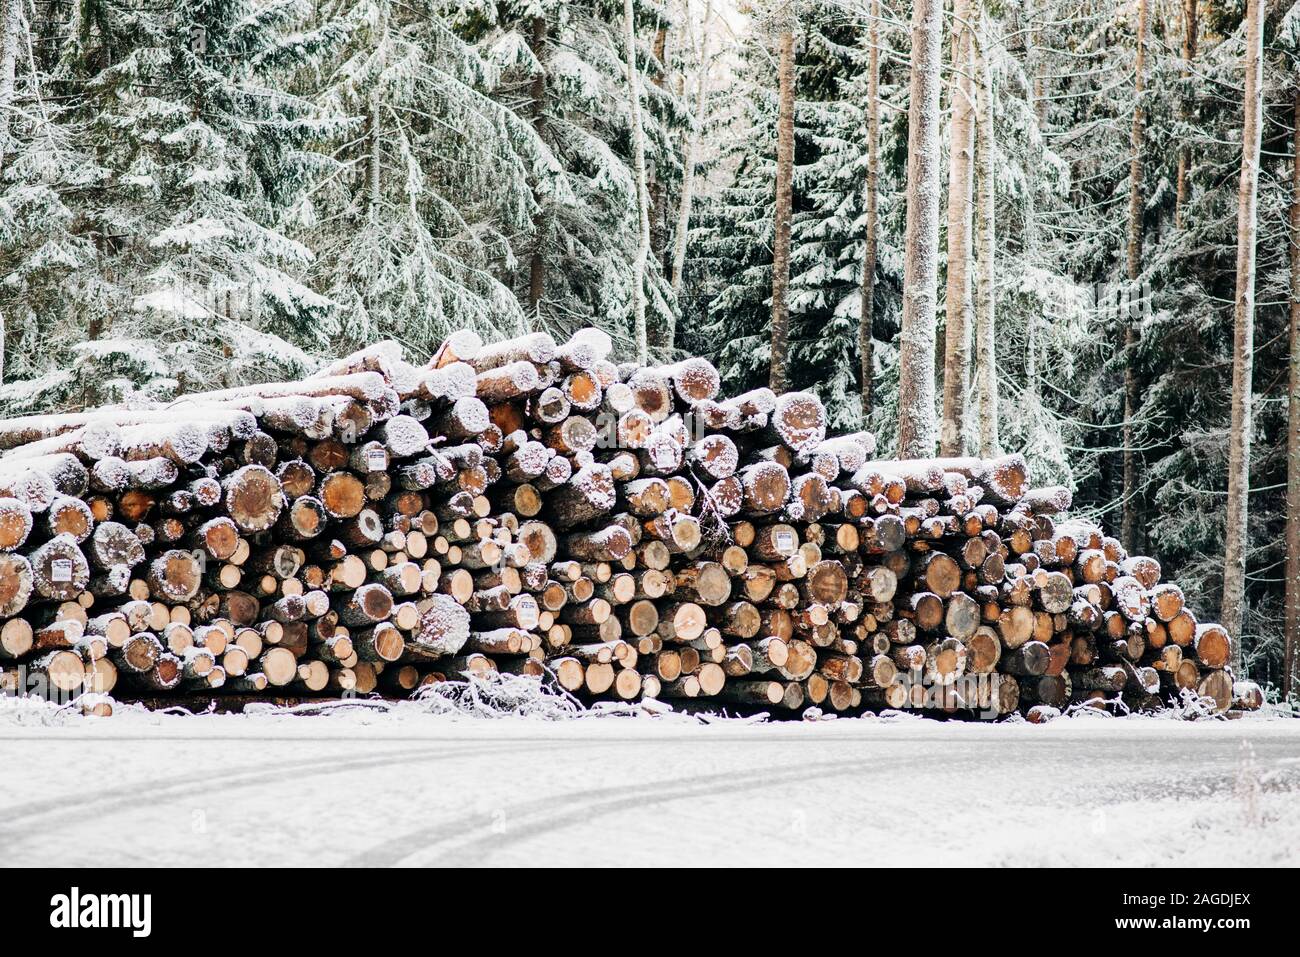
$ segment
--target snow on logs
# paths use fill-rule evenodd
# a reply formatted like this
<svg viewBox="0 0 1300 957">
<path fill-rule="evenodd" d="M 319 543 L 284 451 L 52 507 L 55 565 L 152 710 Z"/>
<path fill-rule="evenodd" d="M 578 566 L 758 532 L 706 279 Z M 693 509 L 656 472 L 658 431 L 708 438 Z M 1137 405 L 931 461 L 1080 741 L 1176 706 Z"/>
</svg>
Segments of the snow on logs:
<svg viewBox="0 0 1300 957">
<path fill-rule="evenodd" d="M 1067 515 L 1072 499 L 1064 487 L 1033 488 L 1024 457 L 879 460 L 871 433 L 828 436 L 825 409 L 812 393 L 721 395 L 717 369 L 700 357 L 652 368 L 610 362 L 610 337 L 590 328 L 561 343 L 541 332 L 487 345 L 472 331 L 453 333 L 426 362 L 408 362 L 397 342 L 381 342 L 329 363 L 307 379 L 184 396 L 166 407 L 98 410 L 0 421 L 0 689 L 52 688 L 106 708 L 103 691 L 145 700 L 410 694 L 423 685 L 486 671 L 541 676 L 585 700 L 658 698 L 680 706 L 771 710 L 911 708 L 996 715 L 1021 710 L 1036 721 L 1076 704 L 1125 712 L 1195 698 L 1214 711 L 1260 706 L 1259 688 L 1231 676 L 1232 642 L 1221 626 L 1199 621 L 1153 559 L 1131 555 L 1094 523 Z"/>
</svg>

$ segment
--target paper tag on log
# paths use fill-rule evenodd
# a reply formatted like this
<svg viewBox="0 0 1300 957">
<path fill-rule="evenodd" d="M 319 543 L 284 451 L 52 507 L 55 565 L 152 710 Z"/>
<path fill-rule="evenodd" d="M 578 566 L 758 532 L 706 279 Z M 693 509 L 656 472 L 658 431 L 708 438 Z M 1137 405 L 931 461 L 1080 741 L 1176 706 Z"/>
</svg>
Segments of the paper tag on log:
<svg viewBox="0 0 1300 957">
<path fill-rule="evenodd" d="M 73 564 L 72 559 L 60 558 L 52 560 L 51 565 L 51 581 L 57 583 L 64 583 L 71 582 L 73 577 Z"/>
<path fill-rule="evenodd" d="M 371 472 L 384 471 L 387 465 L 387 454 L 385 450 L 381 449 L 372 449 L 367 451 L 365 455 L 367 470 Z"/>
<path fill-rule="evenodd" d="M 774 536 L 775 545 L 778 552 L 785 553 L 792 553 L 796 548 L 795 537 L 793 533 L 788 531 L 777 531 Z"/>
</svg>

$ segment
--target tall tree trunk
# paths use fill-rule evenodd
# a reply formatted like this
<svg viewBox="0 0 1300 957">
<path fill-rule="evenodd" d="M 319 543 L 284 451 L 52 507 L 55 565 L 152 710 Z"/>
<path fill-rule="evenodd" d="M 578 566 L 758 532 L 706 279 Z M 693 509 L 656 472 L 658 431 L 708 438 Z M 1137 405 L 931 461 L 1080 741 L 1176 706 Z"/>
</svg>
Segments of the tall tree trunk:
<svg viewBox="0 0 1300 957">
<path fill-rule="evenodd" d="M 939 115 L 942 3 L 938 0 L 914 0 L 911 33 L 911 64 L 906 204 L 904 290 L 899 366 L 899 457 L 922 458 L 933 456 L 935 444 L 935 332 L 940 182 Z"/>
<path fill-rule="evenodd" d="M 549 222 L 543 199 L 537 196 L 538 210 L 533 219 L 533 244 L 529 264 L 528 313 L 534 317 L 538 314 L 545 291 L 545 249 Z M 532 80 L 530 92 L 533 127 L 539 137 L 545 139 L 547 130 L 546 111 L 546 74 L 543 66 Z M 531 22 L 530 50 L 539 63 L 544 63 L 544 51 L 547 33 L 547 23 L 545 17 L 535 16 Z"/>
<path fill-rule="evenodd" d="M 868 78 L 867 131 L 867 168 L 865 190 L 865 235 L 860 296 L 860 316 L 858 339 L 861 368 L 861 402 L 864 425 L 872 410 L 873 398 L 873 349 L 874 291 L 877 262 L 877 223 L 880 105 L 879 101 L 880 61 L 879 25 L 880 21 L 880 0 L 871 0 L 870 12 Z"/>
<path fill-rule="evenodd" d="M 668 266 L 667 257 L 667 232 L 666 187 L 660 176 L 660 171 L 657 163 L 652 163 L 648 171 L 648 186 L 651 232 L 651 254 L 665 272 Z M 663 90 L 666 86 L 665 69 L 668 33 L 667 28 L 661 20 L 654 37 L 652 51 L 656 64 L 651 80 L 656 87 Z M 667 329 L 660 325 L 656 330 L 655 345 L 662 348 L 665 344 Z"/>
<path fill-rule="evenodd" d="M 650 248 L 650 230 L 643 129 L 642 125 L 640 80 L 636 59 L 634 8 L 633 0 L 624 0 L 624 35 L 632 130 L 632 147 L 637 196 L 638 244 L 633 264 L 632 291 L 633 320 L 638 360 L 642 365 L 648 362 L 648 344 L 644 279 Z"/>
<path fill-rule="evenodd" d="M 995 283 L 995 193 L 994 88 L 990 54 L 992 33 L 988 10 L 981 10 L 980 35 L 975 51 L 975 69 L 978 86 L 976 154 L 975 161 L 978 171 L 978 188 L 975 223 L 977 259 L 977 278 L 975 298 L 977 355 L 976 360 L 980 456 L 992 458 L 1000 454 L 995 345 L 996 288 Z"/>
<path fill-rule="evenodd" d="M 378 222 L 379 215 L 381 167 L 380 148 L 382 135 L 380 105 L 377 98 L 372 101 L 370 114 L 368 121 L 370 142 L 369 147 L 367 197 L 369 219 L 372 225 Z"/>
<path fill-rule="evenodd" d="M 1031 2 L 1027 7 L 1028 24 L 1023 33 L 1026 46 L 1027 71 L 1032 77 L 1033 112 L 1039 133 L 1030 163 L 1034 170 L 1029 171 L 1031 178 L 1027 184 L 1024 214 L 1024 254 L 1029 261 L 1036 262 L 1039 249 L 1039 223 L 1037 213 L 1037 171 L 1042 165 L 1043 150 L 1041 133 L 1047 122 L 1047 103 L 1044 76 L 1044 57 L 1041 48 L 1041 31 L 1035 19 L 1038 4 Z M 1037 395 L 1038 338 L 1040 318 L 1031 310 L 1025 321 L 1025 394 L 1031 404 Z"/>
<path fill-rule="evenodd" d="M 1287 514 L 1285 538 L 1285 601 L 1283 699 L 1288 701 L 1300 677 L 1297 673 L 1297 653 L 1300 648 L 1300 85 L 1295 92 L 1294 117 L 1295 126 L 1292 203 L 1290 213 L 1290 265 L 1291 291 L 1289 339 L 1290 347 L 1290 382 L 1287 454 Z"/>
<path fill-rule="evenodd" d="M 1040 128 L 1047 124 L 1049 102 L 1046 96 L 1045 61 L 1042 50 L 1041 28 L 1032 21 L 1040 6 L 1035 2 L 1028 7 L 1028 15 L 1031 21 L 1029 32 L 1030 58 L 1030 71 L 1032 78 L 1033 110 Z"/>
<path fill-rule="evenodd" d="M 1185 85 L 1191 76 L 1190 66 L 1196 55 L 1198 38 L 1198 9 L 1197 0 L 1182 0 L 1184 31 L 1182 50 L 1183 66 L 1180 73 Z M 1177 175 L 1175 205 L 1175 228 L 1182 228 L 1184 206 L 1187 198 L 1190 152 L 1189 147 L 1184 143 L 1180 148 Z M 1181 108 L 1184 118 L 1189 114 L 1188 105 L 1185 98 Z"/>
<path fill-rule="evenodd" d="M 1143 233 L 1143 144 L 1145 124 L 1145 45 L 1149 13 L 1149 0 L 1139 0 L 1135 65 L 1135 102 L 1131 133 L 1130 186 L 1129 194 L 1126 260 L 1129 285 L 1125 307 L 1121 312 L 1125 360 L 1124 383 L 1124 419 L 1122 429 L 1122 460 L 1123 482 L 1121 537 L 1126 550 L 1135 550 L 1138 516 L 1138 484 L 1134 421 L 1139 403 L 1139 386 L 1135 368 L 1138 334 L 1137 324 L 1142 307 L 1138 284 L 1141 268 Z"/>
<path fill-rule="evenodd" d="M 708 77 L 711 59 L 709 24 L 712 18 L 712 0 L 707 0 L 698 43 L 699 57 L 696 80 L 694 116 L 692 127 L 683 138 L 683 177 L 674 240 L 671 287 L 674 295 L 680 297 L 684 281 L 684 272 L 695 187 L 696 159 L 698 154 L 700 137 L 707 119 L 707 106 L 709 90 Z M 670 350 L 674 345 L 675 328 L 669 327 L 666 345 Z"/>
<path fill-rule="evenodd" d="M 787 299 L 790 265 L 793 163 L 794 159 L 794 24 L 792 12 L 786 12 L 779 39 L 779 95 L 777 137 L 776 202 L 774 217 L 773 275 L 772 286 L 770 387 L 777 392 L 785 391 L 789 385 L 788 364 L 789 315 Z"/>
<path fill-rule="evenodd" d="M 16 68 L 20 20 L 19 0 L 0 0 L 0 171 L 4 170 L 7 158 L 10 151 L 11 107 L 15 92 Z M 5 343 L 6 327 L 4 314 L 0 311 L 0 383 L 4 382 Z"/>
<path fill-rule="evenodd" d="M 940 453 L 945 456 L 964 455 L 963 429 L 967 408 L 967 383 L 970 365 L 970 334 L 969 319 L 973 165 L 972 154 L 975 97 L 973 75 L 972 0 L 954 0 L 951 53 L 952 64 L 950 146 L 948 179 L 946 321 L 944 340 L 943 407 L 940 434 Z"/>
<path fill-rule="evenodd" d="M 1242 655 L 1240 637 L 1243 624 L 1246 561 L 1250 457 L 1253 422 L 1252 415 L 1253 335 L 1257 227 L 1257 198 L 1261 141 L 1263 16 L 1260 0 L 1248 0 L 1245 39 L 1245 90 L 1242 135 L 1243 150 L 1238 199 L 1236 285 L 1234 304 L 1234 333 L 1231 427 L 1229 438 L 1228 497 L 1226 513 L 1224 586 L 1221 612 L 1222 622 L 1234 640 L 1234 664 L 1240 674 Z"/>
<path fill-rule="evenodd" d="M 14 98 L 20 19 L 20 0 L 0 0 L 0 170 L 4 170 L 6 158 L 10 147 L 9 143 L 11 124 L 11 105 Z"/>
</svg>

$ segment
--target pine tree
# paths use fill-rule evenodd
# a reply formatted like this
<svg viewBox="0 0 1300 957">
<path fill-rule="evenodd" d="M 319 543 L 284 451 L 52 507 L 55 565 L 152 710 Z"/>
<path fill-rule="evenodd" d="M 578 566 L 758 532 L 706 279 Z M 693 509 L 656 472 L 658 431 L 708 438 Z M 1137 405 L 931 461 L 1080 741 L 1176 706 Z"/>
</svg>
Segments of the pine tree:
<svg viewBox="0 0 1300 957">
<path fill-rule="evenodd" d="M 502 69 L 491 96 L 528 122 L 555 159 L 568 187 L 564 194 L 546 192 L 534 176 L 532 224 L 515 243 L 529 254 L 528 269 L 520 269 L 512 251 L 499 262 L 498 275 L 509 278 L 519 298 L 529 304 L 527 324 L 562 334 L 587 323 L 605 327 L 630 354 L 635 353 L 634 271 L 641 234 L 627 63 L 624 4 L 570 0 L 509 0 L 499 3 L 458 4 L 457 23 L 460 33 Z M 639 83 L 645 165 L 663 185 L 681 175 L 672 134 L 690 121 L 681 99 L 665 87 Z M 649 257 L 645 275 L 647 340 L 661 342 L 675 321 L 677 305 L 659 257 Z M 667 12 L 646 0 L 634 3 L 636 75 L 654 75 L 662 70 L 646 37 L 653 37 Z"/>
<path fill-rule="evenodd" d="M 247 0 L 207 3 L 177 0 L 163 13 L 102 0 L 88 7 L 64 59 L 66 82 L 85 85 L 76 120 L 82 124 L 100 176 L 79 214 L 88 218 L 100 261 L 98 279 L 79 306 L 87 329 L 81 371 L 87 398 L 102 400 L 115 375 L 157 394 L 311 368 L 314 360 L 297 345 L 322 348 L 329 340 L 332 303 L 300 280 L 312 252 L 287 234 L 284 213 L 311 185 L 322 158 L 310 149 L 313 140 L 332 131 L 335 122 L 283 88 L 287 75 L 330 43 L 329 36 L 299 31 L 299 10 L 293 3 L 255 4 Z"/>
<path fill-rule="evenodd" d="M 85 330 L 75 321 L 77 306 L 96 285 L 95 249 L 79 224 L 75 198 L 97 180 L 98 170 L 83 148 L 80 130 L 68 123 L 68 102 L 56 96 L 44 57 L 18 57 L 20 46 L 40 50 L 23 16 L 21 0 L 0 0 L 0 187 L 0 380 L 10 384 L 0 387 L 0 409 L 9 412 L 39 411 L 76 401 L 76 378 L 71 368 Z"/>
<path fill-rule="evenodd" d="M 337 333 L 349 347 L 388 337 L 409 343 L 415 352 L 428 352 L 451 330 L 471 327 L 490 337 L 513 333 L 525 325 L 524 312 L 510 285 L 499 277 L 501 262 L 514 260 L 513 239 L 531 228 L 534 193 L 568 197 L 568 181 L 558 161 L 532 125 L 490 96 L 504 69 L 528 50 L 523 43 L 476 49 L 457 34 L 453 20 L 437 5 L 422 8 L 386 0 L 355 0 L 338 10 L 333 20 L 346 30 L 347 40 L 327 62 L 323 87 L 317 98 L 322 112 L 347 119 L 334 142 L 333 167 L 304 212 L 306 241 L 319 252 L 312 274 L 339 307 Z"/>
</svg>

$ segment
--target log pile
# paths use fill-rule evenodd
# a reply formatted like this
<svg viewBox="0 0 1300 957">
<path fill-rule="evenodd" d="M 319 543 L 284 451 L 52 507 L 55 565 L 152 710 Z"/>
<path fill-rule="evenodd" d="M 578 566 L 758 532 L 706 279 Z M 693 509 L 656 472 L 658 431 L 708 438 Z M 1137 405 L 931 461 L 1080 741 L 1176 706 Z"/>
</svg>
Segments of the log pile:
<svg viewBox="0 0 1300 957">
<path fill-rule="evenodd" d="M 878 461 L 870 433 L 827 437 L 823 405 L 810 393 L 775 394 L 765 388 L 723 399 L 716 369 L 697 357 L 654 369 L 612 362 L 608 336 L 588 328 L 561 344 L 542 332 L 487 346 L 470 332 L 451 336 L 426 363 L 408 363 L 396 343 L 380 343 L 329 365 L 308 379 L 186 396 L 166 407 L 103 409 L 0 421 L 0 689 L 106 693 L 143 699 L 409 695 L 425 684 L 485 671 L 544 676 L 585 701 L 657 699 L 677 704 L 798 714 L 811 705 L 834 712 L 901 707 L 1043 719 L 1073 704 L 1145 712 L 1192 693 L 1215 711 L 1259 706 L 1258 688 L 1231 679 L 1231 643 L 1221 626 L 1199 622 L 1154 559 L 1131 555 L 1093 523 L 1070 517 L 1067 489 L 1031 487 L 1023 458 Z"/>
</svg>

